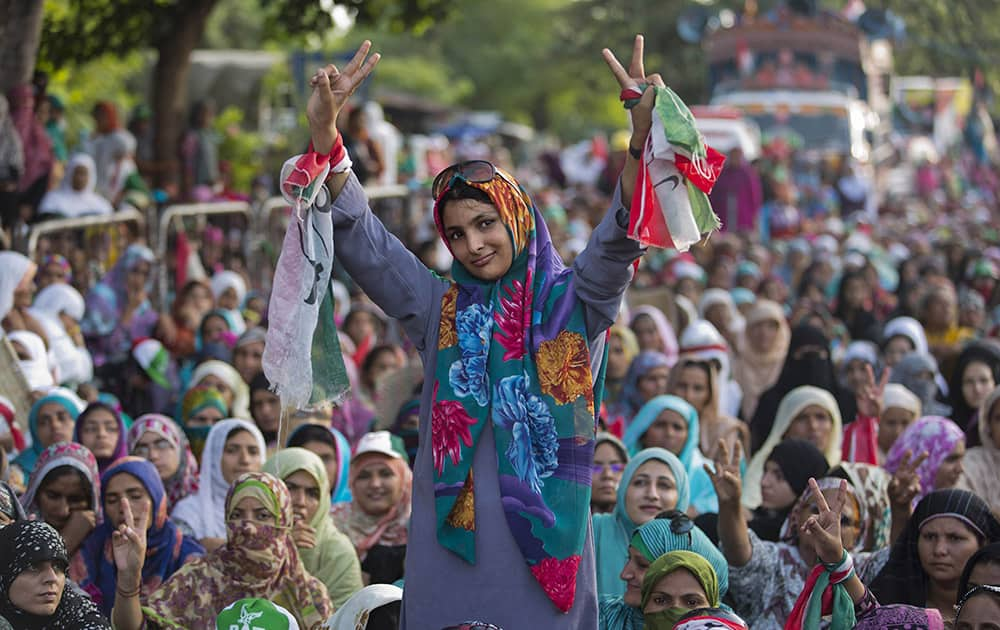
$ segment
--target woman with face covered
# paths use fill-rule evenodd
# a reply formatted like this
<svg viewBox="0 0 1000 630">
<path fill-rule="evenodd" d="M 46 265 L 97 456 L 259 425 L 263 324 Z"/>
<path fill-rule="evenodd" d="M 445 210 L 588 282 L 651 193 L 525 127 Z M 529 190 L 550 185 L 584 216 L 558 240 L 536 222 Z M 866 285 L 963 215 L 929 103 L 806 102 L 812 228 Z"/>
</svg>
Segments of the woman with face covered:
<svg viewBox="0 0 1000 630">
<path fill-rule="evenodd" d="M 119 578 L 112 618 L 118 630 L 138 630 L 145 620 L 160 628 L 192 629 L 200 627 L 235 600 L 246 598 L 266 599 L 287 609 L 301 628 L 318 628 L 333 612 L 325 586 L 304 568 L 292 535 L 294 518 L 289 491 L 280 480 L 266 473 L 244 473 L 234 480 L 225 500 L 226 542 L 222 547 L 184 565 L 149 596 L 141 608 L 137 595 L 146 549 L 146 539 L 136 529 L 134 516 L 129 507 L 125 521 L 114 534 L 112 551 Z"/>
<path fill-rule="evenodd" d="M 330 213 L 336 258 L 367 295 L 390 316 L 398 319 L 422 356 L 425 373 L 420 426 L 422 445 L 416 463 L 406 562 L 407 587 L 403 599 L 402 628 L 442 627 L 457 618 L 485 617 L 509 627 L 588 628 L 596 617 L 595 573 L 588 524 L 590 513 L 590 471 L 569 462 L 592 463 L 595 420 L 598 400 L 591 357 L 603 354 L 607 328 L 613 323 L 641 247 L 627 237 L 627 217 L 639 161 L 629 156 L 611 211 L 593 232 L 588 246 L 568 269 L 557 256 L 541 214 L 521 186 L 508 174 L 485 161 L 454 164 L 436 177 L 434 217 L 438 231 L 453 255 L 452 283 L 436 277 L 369 212 L 360 183 L 346 171 L 335 121 L 348 96 L 378 62 L 366 42 L 342 72 L 330 65 L 313 76 L 314 92 L 307 109 L 315 152 L 297 159 L 295 173 L 313 165 L 313 176 L 288 179 L 282 185 L 303 199 L 328 164 L 335 168 L 327 191 L 313 208 Z M 630 73 L 607 50 L 604 54 L 623 90 L 660 80 L 642 70 L 642 38 L 637 38 Z M 647 90 L 632 112 L 634 146 L 642 146 L 650 130 L 654 90 Z"/>
<path fill-rule="evenodd" d="M 751 452 L 756 454 L 760 450 L 771 431 L 780 404 L 787 394 L 797 387 L 810 386 L 830 392 L 836 401 L 840 418 L 854 419 L 856 412 L 855 396 L 838 383 L 830 355 L 829 340 L 821 330 L 808 325 L 800 325 L 793 330 L 787 356 L 780 375 L 776 384 L 763 393 L 750 423 L 751 439 Z"/>
<path fill-rule="evenodd" d="M 929 415 L 949 416 L 952 408 L 940 401 L 941 390 L 939 384 L 943 380 L 938 370 L 938 363 L 930 353 L 911 352 L 900 359 L 890 375 L 890 382 L 901 384 L 914 394 L 920 399 L 923 413 Z"/>
<path fill-rule="evenodd" d="M 264 465 L 264 471 L 274 475 L 284 482 L 291 496 L 294 521 L 292 534 L 306 570 L 325 584 L 333 606 L 338 609 L 356 592 L 363 588 L 360 564 L 350 539 L 334 526 L 330 513 L 330 494 L 326 468 L 318 456 L 304 448 L 286 448 L 275 453 Z"/>
<path fill-rule="evenodd" d="M 682 550 L 692 552 L 705 559 L 711 566 L 717 577 L 719 597 L 725 597 L 729 587 L 729 568 L 725 558 L 704 532 L 682 513 L 675 511 L 667 511 L 637 528 L 630 540 L 618 577 L 624 584 L 624 594 L 601 599 L 599 625 L 602 630 L 641 630 L 643 623 L 642 594 L 644 579 L 652 563 L 661 557 L 673 551 Z"/>
</svg>

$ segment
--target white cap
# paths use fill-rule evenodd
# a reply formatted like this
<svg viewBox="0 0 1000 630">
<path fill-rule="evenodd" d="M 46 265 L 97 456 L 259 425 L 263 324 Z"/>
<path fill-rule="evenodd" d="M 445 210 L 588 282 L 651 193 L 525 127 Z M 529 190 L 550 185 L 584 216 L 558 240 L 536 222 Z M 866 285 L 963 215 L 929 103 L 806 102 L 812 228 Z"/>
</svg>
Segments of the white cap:
<svg viewBox="0 0 1000 630">
<path fill-rule="evenodd" d="M 393 448 L 390 431 L 374 431 L 366 434 L 362 436 L 357 445 L 352 460 L 356 459 L 362 455 L 368 453 L 379 453 L 397 459 L 402 459 L 401 454 Z"/>
</svg>

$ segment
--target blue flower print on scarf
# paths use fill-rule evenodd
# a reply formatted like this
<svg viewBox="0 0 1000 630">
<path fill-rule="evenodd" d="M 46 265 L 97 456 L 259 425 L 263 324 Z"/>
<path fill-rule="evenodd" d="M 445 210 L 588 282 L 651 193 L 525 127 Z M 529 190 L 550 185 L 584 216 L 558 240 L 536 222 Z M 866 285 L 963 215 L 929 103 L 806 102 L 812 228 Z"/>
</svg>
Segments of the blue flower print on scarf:
<svg viewBox="0 0 1000 630">
<path fill-rule="evenodd" d="M 487 372 L 487 363 L 490 337 L 493 321 L 490 312 L 484 304 L 473 304 L 456 314 L 456 326 L 462 358 L 451 365 L 449 371 L 449 382 L 456 394 L 461 397 L 472 396 L 481 407 L 489 403 L 489 378 Z"/>
<path fill-rule="evenodd" d="M 533 492 L 540 494 L 544 478 L 551 476 L 558 467 L 558 437 L 555 427 L 555 421 L 547 406 L 540 398 L 529 392 L 528 376 L 516 375 L 503 378 L 497 386 L 493 404 L 493 420 L 495 425 L 504 427 L 511 432 L 512 440 L 506 451 L 506 455 L 518 477 L 530 486 Z"/>
</svg>

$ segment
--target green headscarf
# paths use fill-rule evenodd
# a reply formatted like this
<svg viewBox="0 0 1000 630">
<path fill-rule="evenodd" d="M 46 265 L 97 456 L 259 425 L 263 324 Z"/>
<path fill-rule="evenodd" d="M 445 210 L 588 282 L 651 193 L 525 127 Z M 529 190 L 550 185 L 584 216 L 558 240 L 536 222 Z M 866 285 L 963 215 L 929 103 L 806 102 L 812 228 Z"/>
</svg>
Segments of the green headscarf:
<svg viewBox="0 0 1000 630">
<path fill-rule="evenodd" d="M 644 611 L 656 586 L 662 578 L 680 569 L 685 569 L 698 580 L 705 592 L 710 607 L 718 607 L 720 602 L 719 586 L 716 574 L 711 564 L 704 557 L 689 551 L 680 550 L 670 552 L 659 557 L 649 567 L 643 580 L 641 606 Z M 650 630 L 671 630 L 680 618 L 687 613 L 688 609 L 677 607 L 672 607 L 655 613 L 644 613 L 645 629 Z"/>
<path fill-rule="evenodd" d="M 309 474 L 316 482 L 319 488 L 319 505 L 309 524 L 315 531 L 316 545 L 312 548 L 299 548 L 299 555 L 307 571 L 326 585 L 331 601 L 336 609 L 342 606 L 352 594 L 363 588 L 360 566 L 354 547 L 349 538 L 337 529 L 330 515 L 331 500 L 330 495 L 330 486 L 326 469 L 321 459 L 315 453 L 303 448 L 293 447 L 278 451 L 264 464 L 263 470 L 283 480 L 300 470 Z"/>
</svg>

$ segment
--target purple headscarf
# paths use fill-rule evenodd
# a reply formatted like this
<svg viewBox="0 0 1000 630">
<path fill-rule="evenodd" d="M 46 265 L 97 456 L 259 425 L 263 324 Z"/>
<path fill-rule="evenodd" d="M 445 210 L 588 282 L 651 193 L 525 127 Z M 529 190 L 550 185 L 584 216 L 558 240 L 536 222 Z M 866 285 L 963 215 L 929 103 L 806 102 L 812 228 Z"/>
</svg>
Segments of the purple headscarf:
<svg viewBox="0 0 1000 630">
<path fill-rule="evenodd" d="M 939 416 L 924 416 L 913 423 L 903 432 L 890 449 L 884 467 L 891 473 L 896 473 L 906 452 L 911 451 L 911 460 L 926 450 L 930 456 L 916 469 L 921 485 L 921 491 L 914 501 L 918 501 L 935 489 L 935 479 L 940 466 L 960 441 L 964 441 L 964 432 L 950 419 Z"/>
<path fill-rule="evenodd" d="M 897 628 L 911 630 L 943 630 L 944 624 L 940 612 L 936 609 L 923 608 L 906 605 L 897 604 L 895 605 L 877 606 L 857 620 L 854 630 L 884 630 L 888 628 Z"/>
</svg>

